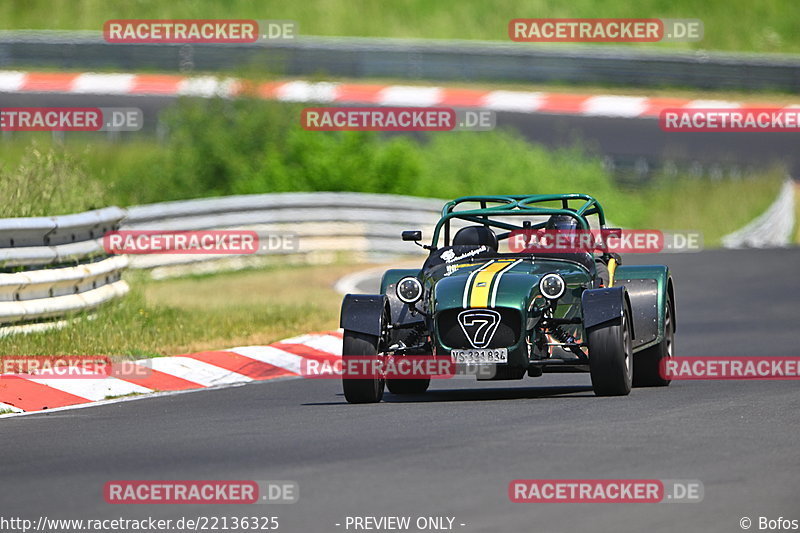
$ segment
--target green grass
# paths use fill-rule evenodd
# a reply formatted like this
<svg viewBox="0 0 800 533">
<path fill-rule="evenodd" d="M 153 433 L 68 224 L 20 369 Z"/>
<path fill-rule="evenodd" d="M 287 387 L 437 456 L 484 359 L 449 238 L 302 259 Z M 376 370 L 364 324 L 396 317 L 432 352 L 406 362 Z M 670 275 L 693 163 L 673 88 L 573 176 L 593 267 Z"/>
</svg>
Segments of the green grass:
<svg viewBox="0 0 800 533">
<path fill-rule="evenodd" d="M 776 198 L 786 173 L 776 170 L 762 174 L 758 179 L 728 180 L 717 181 L 706 179 L 701 180 L 682 178 L 675 180 L 663 180 L 659 186 L 643 191 L 638 195 L 643 209 L 630 213 L 629 223 L 624 222 L 628 214 L 619 221 L 614 211 L 609 215 L 614 222 L 630 228 L 651 228 L 678 231 L 699 231 L 703 233 L 705 247 L 718 247 L 723 236 L 742 227 L 764 212 Z"/>
<path fill-rule="evenodd" d="M 338 277 L 364 266 L 338 264 L 319 266 L 278 266 L 270 268 L 206 276 L 200 281 L 194 278 L 154 281 L 138 272 L 126 275 L 132 291 L 123 298 L 105 305 L 94 312 L 91 320 L 76 320 L 66 328 L 22 335 L 13 335 L 0 338 L 0 354 L 51 355 L 80 355 L 101 354 L 117 359 L 138 358 L 186 353 L 244 345 L 266 344 L 295 335 L 336 328 L 341 297 L 330 288 Z"/>
<path fill-rule="evenodd" d="M 290 19 L 298 21 L 301 34 L 308 35 L 495 40 L 508 42 L 507 25 L 512 18 L 582 17 L 593 18 L 627 17 L 700 18 L 705 24 L 705 38 L 700 42 L 649 45 L 664 48 L 671 48 L 800 53 L 800 34 L 797 30 L 798 14 L 796 3 L 791 0 L 765 0 L 757 2 L 742 0 L 710 0 L 702 3 L 692 0 L 628 0 L 553 2 L 545 0 L 463 0 L 459 2 L 440 0 L 397 0 L 390 2 L 362 0 L 306 0 L 302 2 L 289 2 L 278 0 L 176 0 L 169 2 L 158 0 L 6 0 L 0 4 L 0 29 L 101 29 L 105 20 L 121 18 L 225 18 Z"/>
<path fill-rule="evenodd" d="M 145 393 L 136 392 L 132 392 L 132 393 L 117 395 L 108 395 L 103 399 L 108 400 L 126 398 L 130 398 L 139 396 L 143 396 Z"/>
<path fill-rule="evenodd" d="M 191 198 L 241 194 L 298 191 L 345 191 L 401 194 L 444 199 L 477 194 L 534 194 L 580 192 L 594 195 L 602 202 L 611 221 L 627 227 L 700 231 L 706 233 L 706 245 L 716 245 L 722 235 L 737 229 L 759 214 L 775 198 L 783 173 L 778 169 L 740 180 L 660 176 L 647 186 L 631 188 L 618 184 L 603 166 L 601 158 L 579 146 L 554 150 L 534 145 L 507 129 L 490 132 L 443 132 L 419 138 L 404 136 L 387 137 L 367 132 L 312 132 L 299 127 L 299 106 L 245 99 L 233 101 L 186 101 L 165 113 L 165 122 L 171 134 L 162 144 L 146 139 L 116 143 L 92 141 L 86 136 L 68 137 L 64 145 L 47 152 L 45 136 L 19 136 L 3 142 L 5 165 L 0 168 L 0 193 L 15 200 L 3 204 L 3 216 L 58 214 L 111 204 L 122 206 Z"/>
<path fill-rule="evenodd" d="M 0 214 L 0 218 L 22 216 L 46 216 L 76 212 L 105 207 L 108 199 L 100 181 L 90 178 L 80 164 L 77 156 L 70 152 L 57 152 L 37 144 L 14 146 L 13 153 L 3 153 L 7 158 L 16 160 L 13 165 L 0 165 Z"/>
</svg>

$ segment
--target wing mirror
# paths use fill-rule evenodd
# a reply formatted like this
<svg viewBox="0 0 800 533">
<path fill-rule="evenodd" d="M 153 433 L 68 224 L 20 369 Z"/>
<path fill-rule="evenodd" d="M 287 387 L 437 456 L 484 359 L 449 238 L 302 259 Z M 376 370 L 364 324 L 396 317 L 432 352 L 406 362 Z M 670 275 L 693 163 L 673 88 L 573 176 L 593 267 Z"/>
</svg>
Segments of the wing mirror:
<svg viewBox="0 0 800 533">
<path fill-rule="evenodd" d="M 411 241 L 416 242 L 422 240 L 422 231 L 418 230 L 410 230 L 402 232 L 402 241 Z"/>
<path fill-rule="evenodd" d="M 412 241 L 419 246 L 427 250 L 434 250 L 436 249 L 432 246 L 420 244 L 419 241 L 422 240 L 422 230 L 408 230 L 402 232 L 401 236 L 403 241 Z"/>
</svg>

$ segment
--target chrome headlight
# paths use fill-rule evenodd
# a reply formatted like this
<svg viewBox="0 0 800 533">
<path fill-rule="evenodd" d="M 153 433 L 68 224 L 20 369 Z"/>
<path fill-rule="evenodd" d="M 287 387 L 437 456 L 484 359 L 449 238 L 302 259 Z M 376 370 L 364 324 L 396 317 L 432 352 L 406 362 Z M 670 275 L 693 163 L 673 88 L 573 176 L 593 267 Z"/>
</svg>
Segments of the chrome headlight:
<svg viewBox="0 0 800 533">
<path fill-rule="evenodd" d="M 401 279 L 396 285 L 396 296 L 403 302 L 409 304 L 417 302 L 422 296 L 423 289 L 420 281 L 416 277 L 410 276 Z"/>
<path fill-rule="evenodd" d="M 553 273 L 544 275 L 540 280 L 539 288 L 542 295 L 546 298 L 551 300 L 555 300 L 559 298 L 564 294 L 566 287 L 564 279 L 560 275 Z"/>
</svg>

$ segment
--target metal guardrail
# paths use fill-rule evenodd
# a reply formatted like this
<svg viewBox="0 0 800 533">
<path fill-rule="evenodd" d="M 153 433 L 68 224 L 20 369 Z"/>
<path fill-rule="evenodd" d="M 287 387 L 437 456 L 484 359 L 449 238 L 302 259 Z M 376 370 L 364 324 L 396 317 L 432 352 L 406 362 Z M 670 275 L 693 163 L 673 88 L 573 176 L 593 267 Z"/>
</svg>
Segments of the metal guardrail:
<svg viewBox="0 0 800 533">
<path fill-rule="evenodd" d="M 0 219 L 0 315 L 0 324 L 39 320 L 93 308 L 128 291 L 128 286 L 121 276 L 128 263 L 126 256 L 106 257 L 99 240 L 104 233 L 118 228 L 126 213 L 123 209 L 112 207 L 78 214 L 61 216 Z"/>
<path fill-rule="evenodd" d="M 158 230 L 171 231 L 213 229 L 237 229 L 255 231 L 261 242 L 267 242 L 271 236 L 293 236 L 294 247 L 279 249 L 261 249 L 254 256 L 238 256 L 239 264 L 266 255 L 300 255 L 311 261 L 324 260 L 333 253 L 345 252 L 374 256 L 383 254 L 416 253 L 416 247 L 400 242 L 399 235 L 403 230 L 418 228 L 429 231 L 438 219 L 445 201 L 393 195 L 337 192 L 318 192 L 314 193 L 285 193 L 249 195 L 171 202 L 129 208 L 122 230 Z M 224 264 L 231 256 L 196 254 L 148 254 L 131 257 L 131 268 L 155 268 L 214 261 Z M 403 214 L 398 221 L 398 212 Z"/>
<path fill-rule="evenodd" d="M 784 247 L 790 245 L 792 241 L 792 232 L 795 225 L 795 191 L 797 186 L 792 179 L 786 179 L 776 199 L 764 213 L 739 230 L 723 237 L 722 243 L 725 248 L 767 248 Z"/>
<path fill-rule="evenodd" d="M 68 263 L 103 254 L 103 250 L 98 240 L 105 233 L 115 228 L 126 215 L 126 211 L 116 206 L 82 213 L 55 217 L 39 217 L 0 219 L 0 268 Z"/>
<path fill-rule="evenodd" d="M 301 37 L 295 40 L 242 44 L 112 44 L 104 42 L 99 32 L 27 31 L 0 31 L 0 68 L 22 68 L 37 67 L 211 71 L 258 66 L 269 73 L 288 76 L 323 75 L 354 78 L 396 78 L 422 80 L 505 81 L 511 82 L 596 84 L 641 86 L 675 86 L 716 89 L 774 90 L 800 92 L 800 55 L 733 54 L 703 51 L 679 52 L 616 46 L 561 46 L 475 41 L 445 41 L 366 38 Z"/>
<path fill-rule="evenodd" d="M 47 319 L 89 309 L 126 293 L 129 287 L 121 277 L 126 268 L 153 268 L 230 262 L 231 256 L 215 254 L 151 254 L 108 257 L 102 247 L 101 238 L 106 232 L 119 229 L 172 231 L 214 229 L 238 229 L 255 231 L 264 242 L 275 236 L 292 236 L 293 247 L 262 248 L 253 256 L 237 256 L 233 258 L 243 263 L 269 255 L 293 255 L 308 260 L 324 260 L 332 254 L 346 252 L 368 256 L 417 252 L 415 246 L 399 241 L 400 231 L 411 228 L 433 228 L 444 201 L 389 195 L 350 193 L 278 193 L 180 201 L 132 207 L 128 209 L 113 207 L 67 216 L 0 219 L 0 325 Z M 402 220 L 396 221 L 398 212 L 402 212 Z"/>
</svg>

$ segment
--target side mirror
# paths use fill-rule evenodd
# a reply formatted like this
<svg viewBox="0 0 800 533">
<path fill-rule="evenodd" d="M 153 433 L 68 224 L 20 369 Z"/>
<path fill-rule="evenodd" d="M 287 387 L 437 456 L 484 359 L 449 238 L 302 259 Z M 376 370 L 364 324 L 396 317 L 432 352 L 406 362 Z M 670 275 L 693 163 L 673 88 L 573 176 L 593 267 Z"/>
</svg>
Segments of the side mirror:
<svg viewBox="0 0 800 533">
<path fill-rule="evenodd" d="M 422 231 L 418 230 L 410 230 L 402 232 L 402 241 L 412 241 L 416 242 L 422 240 Z"/>
</svg>

